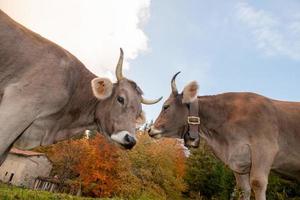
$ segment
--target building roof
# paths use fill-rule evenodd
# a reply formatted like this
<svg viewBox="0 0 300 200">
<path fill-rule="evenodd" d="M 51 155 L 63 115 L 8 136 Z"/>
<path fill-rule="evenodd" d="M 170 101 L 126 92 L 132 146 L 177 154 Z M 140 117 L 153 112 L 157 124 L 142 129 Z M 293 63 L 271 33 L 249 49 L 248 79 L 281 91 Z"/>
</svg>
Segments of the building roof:
<svg viewBox="0 0 300 200">
<path fill-rule="evenodd" d="M 31 156 L 37 156 L 46 155 L 43 153 L 37 152 L 25 150 L 21 150 L 16 148 L 12 148 L 9 153 L 14 154 L 20 155 L 28 157 Z"/>
</svg>

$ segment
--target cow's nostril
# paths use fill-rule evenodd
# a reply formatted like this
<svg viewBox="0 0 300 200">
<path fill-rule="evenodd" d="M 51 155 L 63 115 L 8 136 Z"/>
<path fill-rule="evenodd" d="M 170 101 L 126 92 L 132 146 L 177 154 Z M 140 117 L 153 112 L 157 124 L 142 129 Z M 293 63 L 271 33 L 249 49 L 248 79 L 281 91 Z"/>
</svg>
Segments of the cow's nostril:
<svg viewBox="0 0 300 200">
<path fill-rule="evenodd" d="M 128 134 L 126 134 L 124 138 L 126 145 L 132 147 L 136 144 L 136 142 L 135 138 L 131 136 Z"/>
</svg>

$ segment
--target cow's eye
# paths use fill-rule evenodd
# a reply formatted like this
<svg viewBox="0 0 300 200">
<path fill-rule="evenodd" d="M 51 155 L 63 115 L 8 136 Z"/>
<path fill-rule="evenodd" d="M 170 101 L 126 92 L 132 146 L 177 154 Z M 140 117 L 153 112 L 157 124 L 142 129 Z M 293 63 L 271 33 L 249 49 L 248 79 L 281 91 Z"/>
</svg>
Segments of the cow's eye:
<svg viewBox="0 0 300 200">
<path fill-rule="evenodd" d="M 118 102 L 122 104 L 124 104 L 124 98 L 120 96 L 118 96 L 117 99 Z"/>
<path fill-rule="evenodd" d="M 169 105 L 164 105 L 163 108 L 163 110 L 167 110 L 169 107 Z"/>
</svg>

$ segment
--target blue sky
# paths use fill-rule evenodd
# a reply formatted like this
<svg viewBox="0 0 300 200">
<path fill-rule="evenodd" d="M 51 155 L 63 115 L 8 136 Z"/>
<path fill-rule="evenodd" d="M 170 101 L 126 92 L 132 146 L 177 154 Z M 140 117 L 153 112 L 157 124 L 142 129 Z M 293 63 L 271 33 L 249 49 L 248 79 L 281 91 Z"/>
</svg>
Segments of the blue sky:
<svg viewBox="0 0 300 200">
<path fill-rule="evenodd" d="M 292 101 L 300 101 L 300 94 L 299 90 L 300 80 L 300 2 L 291 0 L 242 1 L 232 0 L 225 1 L 215 0 L 208 1 L 200 0 L 169 0 L 159 1 L 151 1 L 149 22 L 145 25 L 144 30 L 149 39 L 149 50 L 130 62 L 131 68 L 127 73 L 129 77 L 136 81 L 143 88 L 146 97 L 156 97 L 160 95 L 164 96 L 164 100 L 170 95 L 170 78 L 178 71 L 182 72 L 177 80 L 177 85 L 180 91 L 188 81 L 197 80 L 200 85 L 199 95 L 208 95 L 236 91 L 246 91 L 255 92 L 271 98 Z M 160 111 L 162 102 L 158 105 L 152 106 L 144 106 L 148 120 L 155 118 Z"/>
</svg>

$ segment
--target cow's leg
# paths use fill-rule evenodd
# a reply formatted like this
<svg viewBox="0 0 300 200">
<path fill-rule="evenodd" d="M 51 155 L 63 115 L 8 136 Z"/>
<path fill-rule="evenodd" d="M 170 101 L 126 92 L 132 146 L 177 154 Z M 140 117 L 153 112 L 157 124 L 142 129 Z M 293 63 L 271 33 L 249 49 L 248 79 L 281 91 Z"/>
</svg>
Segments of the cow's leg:
<svg viewBox="0 0 300 200">
<path fill-rule="evenodd" d="M 268 173 L 255 173 L 255 175 L 252 175 L 250 179 L 251 186 L 253 190 L 255 195 L 255 199 L 258 200 L 266 200 L 266 192 L 268 181 Z"/>
<path fill-rule="evenodd" d="M 242 192 L 239 198 L 241 199 L 239 200 L 250 200 L 251 193 L 251 189 L 250 184 L 249 174 L 242 174 L 234 173 L 236 181 L 238 187 Z"/>
<path fill-rule="evenodd" d="M 262 145 L 254 146 L 256 147 L 251 148 L 252 156 L 252 164 L 250 174 L 250 183 L 251 187 L 254 192 L 256 200 L 266 200 L 266 193 L 268 181 L 268 176 L 270 172 L 273 161 L 277 151 L 277 147 L 272 145 L 268 145 L 268 143 L 267 142 Z"/>
<path fill-rule="evenodd" d="M 24 130 L 29 127 L 34 120 L 38 113 L 38 109 L 36 108 L 34 103 L 36 99 L 32 97 L 22 96 L 22 90 L 19 90 L 16 86 L 11 86 L 5 90 L 0 106 L 0 157 L 5 159 L 5 153 L 7 153 L 15 140 L 21 135 Z"/>
</svg>

